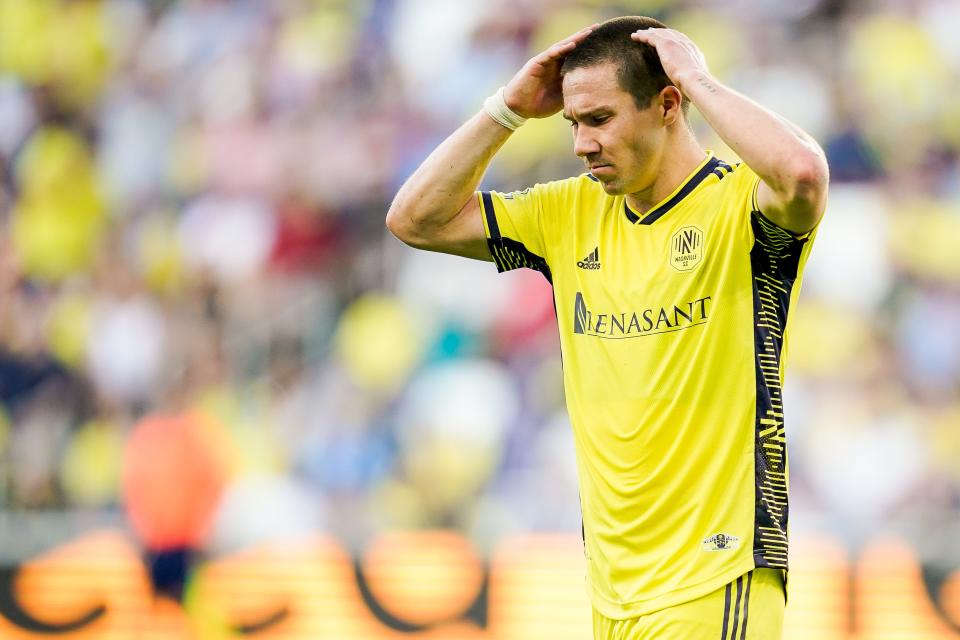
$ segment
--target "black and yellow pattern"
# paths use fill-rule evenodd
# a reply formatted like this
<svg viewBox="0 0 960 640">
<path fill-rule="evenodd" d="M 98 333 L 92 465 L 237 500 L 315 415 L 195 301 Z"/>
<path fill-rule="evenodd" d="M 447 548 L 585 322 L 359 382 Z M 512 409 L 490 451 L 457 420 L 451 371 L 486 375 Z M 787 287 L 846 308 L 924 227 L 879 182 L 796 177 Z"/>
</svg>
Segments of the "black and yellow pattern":
<svg viewBox="0 0 960 640">
<path fill-rule="evenodd" d="M 805 239 L 799 239 L 769 221 L 755 209 L 751 214 L 755 241 L 751 254 L 755 319 L 755 362 L 757 377 L 755 469 L 757 490 L 754 553 L 756 566 L 786 569 L 788 548 L 787 535 L 788 512 L 787 485 L 787 459 L 782 392 L 781 358 L 784 333 L 793 285 L 796 278 Z"/>
</svg>

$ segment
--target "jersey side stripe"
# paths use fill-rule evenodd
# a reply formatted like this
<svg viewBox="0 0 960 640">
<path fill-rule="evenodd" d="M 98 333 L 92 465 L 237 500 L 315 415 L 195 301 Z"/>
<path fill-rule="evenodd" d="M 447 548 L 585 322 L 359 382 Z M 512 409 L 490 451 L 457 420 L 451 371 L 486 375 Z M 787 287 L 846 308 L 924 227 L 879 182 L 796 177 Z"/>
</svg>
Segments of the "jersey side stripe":
<svg viewBox="0 0 960 640">
<path fill-rule="evenodd" d="M 805 240 L 798 239 L 765 218 L 760 211 L 755 210 L 750 214 L 755 240 L 751 255 L 753 282 L 756 396 L 755 433 L 755 493 L 754 556 L 755 566 L 786 569 L 788 546 L 787 536 L 788 510 L 787 487 L 787 458 L 780 373 L 782 348 L 791 294 L 796 277 Z"/>
</svg>

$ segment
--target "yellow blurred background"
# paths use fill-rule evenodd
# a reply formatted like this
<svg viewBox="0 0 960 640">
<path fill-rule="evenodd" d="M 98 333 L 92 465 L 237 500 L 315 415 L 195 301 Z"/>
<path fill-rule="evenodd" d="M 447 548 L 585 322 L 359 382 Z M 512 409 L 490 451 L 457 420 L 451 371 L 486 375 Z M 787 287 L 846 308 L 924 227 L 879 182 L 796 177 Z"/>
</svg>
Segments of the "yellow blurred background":
<svg viewBox="0 0 960 640">
<path fill-rule="evenodd" d="M 652 14 L 693 37 L 720 79 L 801 125 L 825 146 L 833 173 L 830 203 L 794 314 L 786 393 L 791 461 L 792 566 L 787 638 L 827 640 L 960 639 L 960 233 L 960 4 L 955 0 L 282 0 L 0 0 L 0 638 L 483 638 L 492 639 L 589 638 L 576 481 L 550 287 L 533 271 L 497 276 L 493 265 L 412 251 L 388 235 L 382 222 L 394 191 L 427 154 L 540 48 L 589 23 L 622 14 Z M 509 190 L 582 172 L 562 119 L 530 122 L 511 139 L 485 177 L 484 187 Z M 699 139 L 729 162 L 737 158 L 697 119 Z"/>
</svg>

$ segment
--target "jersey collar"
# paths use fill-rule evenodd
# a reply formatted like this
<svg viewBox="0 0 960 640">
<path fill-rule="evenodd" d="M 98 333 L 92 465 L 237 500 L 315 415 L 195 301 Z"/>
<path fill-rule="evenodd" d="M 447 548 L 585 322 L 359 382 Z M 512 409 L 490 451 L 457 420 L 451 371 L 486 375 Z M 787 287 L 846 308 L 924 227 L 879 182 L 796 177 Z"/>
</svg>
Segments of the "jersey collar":
<svg viewBox="0 0 960 640">
<path fill-rule="evenodd" d="M 624 197 L 624 212 L 627 218 L 631 223 L 648 225 L 654 223 L 679 203 L 688 195 L 708 176 L 716 170 L 721 163 L 712 153 L 708 151 L 708 156 L 680 186 L 670 195 L 651 209 L 642 217 L 633 212 Z"/>
</svg>

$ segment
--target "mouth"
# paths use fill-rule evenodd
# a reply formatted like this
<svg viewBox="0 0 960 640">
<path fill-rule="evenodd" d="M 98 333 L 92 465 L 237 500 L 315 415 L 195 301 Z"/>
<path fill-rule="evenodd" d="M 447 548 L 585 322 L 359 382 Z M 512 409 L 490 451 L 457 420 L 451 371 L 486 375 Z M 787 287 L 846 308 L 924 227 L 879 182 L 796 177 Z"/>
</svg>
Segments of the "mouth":
<svg viewBox="0 0 960 640">
<path fill-rule="evenodd" d="M 596 176 L 596 175 L 605 173 L 609 173 L 613 171 L 612 165 L 606 164 L 591 164 L 589 167 L 590 173 Z"/>
</svg>

